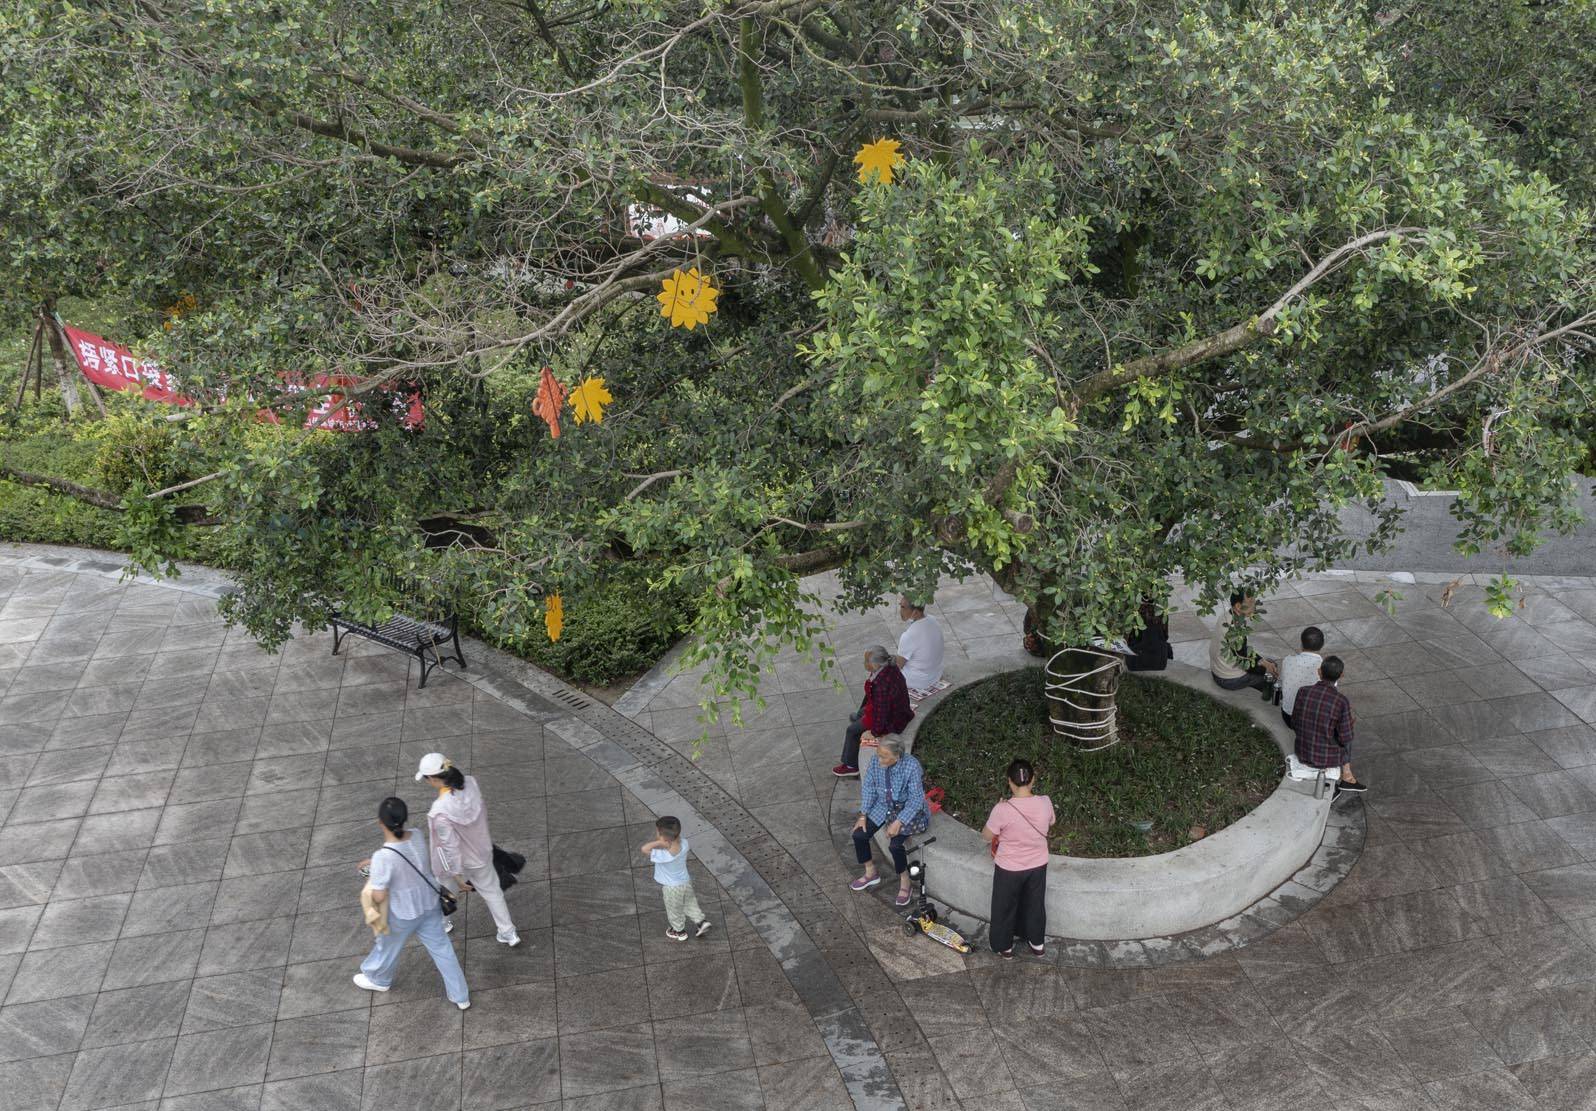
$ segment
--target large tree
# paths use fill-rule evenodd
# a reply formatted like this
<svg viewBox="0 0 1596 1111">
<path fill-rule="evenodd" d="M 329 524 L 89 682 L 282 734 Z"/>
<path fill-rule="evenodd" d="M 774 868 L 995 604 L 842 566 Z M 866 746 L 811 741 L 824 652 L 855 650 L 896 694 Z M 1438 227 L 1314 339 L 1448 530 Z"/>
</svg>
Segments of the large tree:
<svg viewBox="0 0 1596 1111">
<path fill-rule="evenodd" d="M 1177 571 L 1212 597 L 1243 571 L 1259 583 L 1347 556 L 1336 512 L 1355 498 L 1376 506 L 1387 460 L 1444 468 L 1462 484 L 1466 542 L 1526 551 L 1543 528 L 1571 523 L 1570 488 L 1593 371 L 1591 214 L 1563 186 L 1578 153 L 1520 120 L 1535 107 L 1493 113 L 1489 90 L 1424 72 L 1414 62 L 1413 35 L 1452 33 L 1427 4 L 1390 14 L 1359 3 L 907 2 L 491 3 L 467 9 L 292 0 L 42 8 L 11 0 L 0 28 L 0 216 L 14 313 L 57 293 L 129 293 L 154 307 L 191 291 L 200 307 L 150 343 L 205 399 L 170 445 L 205 482 L 170 495 L 139 483 L 118 492 L 140 551 L 152 557 L 182 518 L 171 502 L 200 497 L 186 518 L 220 522 L 243 587 L 231 612 L 269 640 L 324 619 L 329 599 L 375 613 L 420 579 L 497 632 L 528 636 L 553 590 L 568 606 L 636 561 L 698 597 L 698 639 L 721 684 L 752 689 L 761 650 L 806 638 L 814 621 L 797 576 L 836 566 L 854 603 L 891 589 L 924 590 L 943 570 L 985 570 L 1033 606 L 1048 635 L 1068 644 L 1125 631 Z M 336 436 L 255 424 L 284 370 L 356 374 L 369 388 L 419 383 L 430 408 L 425 429 Z M 617 398 L 606 419 L 550 436 L 527 409 L 545 363 L 566 382 L 601 373 Z M 715 276 L 721 310 L 700 330 L 671 330 L 652 299 L 663 278 L 690 265 Z M 1537 53 L 1575 72 L 1582 5 L 1524 4 Z M 854 152 L 887 136 L 909 157 L 892 182 L 858 180 Z M 672 214 L 680 233 L 643 241 L 629 219 L 638 205 Z M 1570 128 L 1589 127 L 1582 100 L 1555 99 Z"/>
</svg>

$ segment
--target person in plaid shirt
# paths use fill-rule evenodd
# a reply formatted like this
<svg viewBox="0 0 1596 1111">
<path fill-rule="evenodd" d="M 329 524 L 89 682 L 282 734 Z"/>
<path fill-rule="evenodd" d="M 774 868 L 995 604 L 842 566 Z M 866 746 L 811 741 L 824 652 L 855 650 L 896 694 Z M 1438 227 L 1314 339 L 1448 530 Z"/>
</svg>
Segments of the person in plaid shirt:
<svg viewBox="0 0 1596 1111">
<path fill-rule="evenodd" d="M 835 776 L 842 778 L 859 776 L 859 749 L 861 744 L 874 744 L 880 736 L 900 733 L 914 716 L 910 703 L 906 679 L 886 647 L 877 645 L 867 650 L 864 657 L 865 666 L 869 675 L 864 686 L 864 696 L 858 710 L 853 714 L 846 735 L 840 763 L 832 769 Z"/>
<path fill-rule="evenodd" d="M 1355 778 L 1350 760 L 1350 749 L 1353 741 L 1354 717 L 1349 701 L 1336 685 L 1344 672 L 1344 662 L 1336 655 L 1324 658 L 1319 668 L 1319 681 L 1298 691 L 1291 712 L 1291 720 L 1295 733 L 1295 756 L 1302 764 L 1316 768 L 1341 768 L 1336 793 L 1365 792 L 1367 787 Z"/>
</svg>

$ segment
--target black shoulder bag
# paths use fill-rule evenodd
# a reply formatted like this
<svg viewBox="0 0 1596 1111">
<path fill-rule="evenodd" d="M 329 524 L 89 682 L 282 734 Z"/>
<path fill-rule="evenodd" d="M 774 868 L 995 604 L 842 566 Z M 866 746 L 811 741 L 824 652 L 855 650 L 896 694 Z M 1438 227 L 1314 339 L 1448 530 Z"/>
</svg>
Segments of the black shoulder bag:
<svg viewBox="0 0 1596 1111">
<path fill-rule="evenodd" d="M 391 846 L 385 844 L 384 848 L 395 852 L 438 895 L 438 905 L 441 912 L 446 917 L 455 913 L 458 908 L 458 901 L 452 893 L 438 885 L 433 884 L 419 868 L 407 856 Z"/>
</svg>

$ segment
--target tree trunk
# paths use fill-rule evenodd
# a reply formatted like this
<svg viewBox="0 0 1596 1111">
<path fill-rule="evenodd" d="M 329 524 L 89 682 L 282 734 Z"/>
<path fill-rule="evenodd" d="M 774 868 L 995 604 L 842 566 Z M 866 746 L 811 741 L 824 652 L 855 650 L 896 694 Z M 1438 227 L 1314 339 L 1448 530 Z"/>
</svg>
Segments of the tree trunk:
<svg viewBox="0 0 1596 1111">
<path fill-rule="evenodd" d="M 54 317 L 54 300 L 46 302 L 43 309 L 44 327 L 50 345 L 52 361 L 66 408 L 68 421 L 75 415 L 82 404 L 77 384 L 77 373 L 75 360 L 70 370 L 67 361 L 68 357 L 60 328 Z"/>
<path fill-rule="evenodd" d="M 1050 658 L 1045 668 L 1045 679 L 1050 718 L 1055 733 L 1066 742 L 1088 752 L 1118 744 L 1117 723 L 1117 690 L 1123 663 L 1118 655 L 1090 647 L 1075 647 L 1061 650 Z"/>
</svg>

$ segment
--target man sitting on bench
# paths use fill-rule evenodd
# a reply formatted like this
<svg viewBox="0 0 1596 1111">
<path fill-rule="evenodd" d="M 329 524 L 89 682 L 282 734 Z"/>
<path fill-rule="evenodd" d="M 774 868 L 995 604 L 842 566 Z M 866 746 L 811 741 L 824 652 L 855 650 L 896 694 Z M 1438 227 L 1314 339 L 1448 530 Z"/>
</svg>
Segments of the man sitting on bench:
<svg viewBox="0 0 1596 1111">
<path fill-rule="evenodd" d="M 1333 655 L 1325 658 L 1319 668 L 1319 681 L 1298 691 L 1292 708 L 1291 717 L 1295 733 L 1295 757 L 1302 765 L 1317 769 L 1339 769 L 1336 794 L 1365 792 L 1367 787 L 1356 779 L 1350 761 L 1350 748 L 1353 741 L 1354 718 L 1349 701 L 1336 687 L 1344 672 L 1343 660 Z"/>
<path fill-rule="evenodd" d="M 1219 687 L 1226 690 L 1261 689 L 1264 701 L 1272 700 L 1274 679 L 1278 674 L 1278 666 L 1274 661 L 1261 657 L 1251 650 L 1247 643 L 1246 624 L 1256 612 L 1256 597 L 1240 591 L 1231 593 L 1229 610 L 1216 626 L 1212 635 L 1209 653 L 1212 678 Z"/>
<path fill-rule="evenodd" d="M 894 661 L 901 670 L 910 693 L 911 704 L 947 687 L 942 681 L 944 666 L 944 640 L 942 631 L 936 620 L 925 613 L 925 603 L 913 602 L 906 596 L 899 596 L 899 617 L 910 624 L 899 637 Z"/>
</svg>

